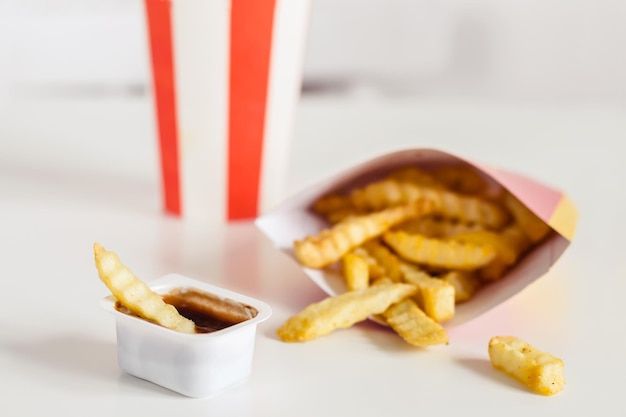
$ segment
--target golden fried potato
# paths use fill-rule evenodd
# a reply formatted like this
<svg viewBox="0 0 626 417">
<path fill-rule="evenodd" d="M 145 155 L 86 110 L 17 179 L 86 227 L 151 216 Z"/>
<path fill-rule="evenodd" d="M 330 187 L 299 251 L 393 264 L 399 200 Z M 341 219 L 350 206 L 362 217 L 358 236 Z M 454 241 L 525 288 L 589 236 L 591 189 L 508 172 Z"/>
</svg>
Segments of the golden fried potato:
<svg viewBox="0 0 626 417">
<path fill-rule="evenodd" d="M 514 217 L 515 222 L 519 224 L 521 228 L 533 244 L 538 242 L 546 236 L 551 230 L 550 226 L 533 213 L 530 209 L 523 204 L 512 194 L 507 192 L 504 196 L 504 203 L 506 207 Z"/>
<path fill-rule="evenodd" d="M 481 194 L 486 191 L 488 185 L 484 178 L 475 170 L 467 166 L 444 166 L 434 170 L 433 175 L 434 178 L 451 190 L 457 192 L 464 194 Z"/>
<path fill-rule="evenodd" d="M 385 246 L 381 243 L 379 239 L 372 239 L 361 246 L 375 261 L 383 270 L 383 274 L 395 282 L 400 282 L 402 279 L 402 273 L 400 269 L 400 259 Z"/>
<path fill-rule="evenodd" d="M 352 207 L 351 201 L 347 196 L 343 196 L 338 194 L 331 194 L 320 197 L 316 200 L 313 205 L 313 211 L 319 214 L 326 214 L 334 212 L 338 210 L 346 209 Z"/>
<path fill-rule="evenodd" d="M 351 252 L 360 256 L 367 261 L 370 281 L 381 277 L 385 275 L 386 273 L 382 266 L 378 262 L 377 260 L 370 255 L 368 251 L 367 251 L 361 246 L 356 248 Z"/>
<path fill-rule="evenodd" d="M 464 233 L 486 230 L 482 225 L 475 223 L 466 223 L 445 218 L 439 218 L 433 215 L 411 219 L 398 225 L 393 228 L 394 231 L 404 231 L 408 233 L 424 235 L 428 237 L 445 238 Z"/>
<path fill-rule="evenodd" d="M 134 275 L 130 269 L 123 265 L 115 253 L 104 249 L 100 244 L 94 243 L 94 250 L 95 262 L 100 278 L 109 289 L 113 295 L 125 308 L 143 318 L 170 329 L 185 333 L 196 333 L 194 322 L 180 315 L 174 306 L 165 303 L 160 295 L 154 292 L 142 281 Z"/>
<path fill-rule="evenodd" d="M 474 271 L 469 271 L 453 270 L 445 273 L 441 278 L 442 280 L 451 284 L 454 288 L 455 303 L 461 303 L 470 300 L 481 284 L 481 282 Z"/>
<path fill-rule="evenodd" d="M 503 241 L 512 253 L 513 256 L 509 258 L 498 256 L 491 262 L 480 270 L 480 276 L 483 280 L 492 281 L 499 279 L 503 276 L 512 265 L 516 263 L 520 256 L 524 254 L 531 245 L 529 238 L 522 230 L 519 224 L 515 223 L 504 228 L 498 235 L 501 241 Z"/>
<path fill-rule="evenodd" d="M 519 223 L 513 223 L 502 230 L 499 234 L 502 239 L 507 243 L 509 247 L 513 248 L 517 256 L 523 254 L 532 244 L 532 243 L 524 231 Z"/>
<path fill-rule="evenodd" d="M 294 245 L 295 255 L 299 262 L 305 266 L 313 268 L 322 268 L 336 262 L 348 252 L 365 242 L 380 235 L 395 225 L 414 217 L 427 214 L 432 211 L 432 203 L 428 200 L 419 200 L 410 204 L 394 207 L 367 215 L 350 218 L 337 224 L 330 229 L 325 229 L 316 235 L 307 237 L 302 240 L 295 240 Z"/>
<path fill-rule="evenodd" d="M 367 210 L 378 210 L 382 208 L 402 204 L 406 204 L 419 199 L 428 199 L 434 202 L 434 212 L 448 218 L 454 219 L 469 223 L 478 223 L 492 229 L 499 229 L 509 222 L 508 212 L 502 207 L 485 199 L 464 195 L 436 187 L 418 185 L 410 182 L 402 182 L 391 179 L 385 179 L 368 184 L 364 187 L 353 190 L 350 195 L 352 203 L 357 208 Z"/>
<path fill-rule="evenodd" d="M 443 322 L 452 319 L 455 313 L 455 287 L 450 283 L 442 279 L 432 277 L 427 273 L 412 265 L 404 263 L 401 266 L 404 281 L 418 287 L 419 291 L 415 297 L 419 305 L 430 318 L 437 322 Z"/>
<path fill-rule="evenodd" d="M 319 302 L 311 304 L 297 314 L 289 318 L 277 331 L 278 338 L 286 342 L 305 342 L 330 333 L 338 328 L 346 328 L 371 316 L 382 313 L 391 305 L 405 298 L 413 295 L 418 291 L 414 285 L 399 283 L 393 284 L 386 284 L 376 285 L 360 290 L 346 292 L 335 296 L 328 297 Z"/>
<path fill-rule="evenodd" d="M 495 336 L 489 341 L 488 352 L 492 366 L 519 381 L 533 391 L 543 395 L 554 395 L 562 390 L 566 382 L 564 375 L 564 364 L 562 360 L 546 352 L 541 351 L 524 341 L 514 336 Z"/>
<path fill-rule="evenodd" d="M 369 266 L 367 260 L 363 257 L 354 253 L 348 253 L 343 258 L 342 267 L 342 271 L 347 287 L 349 291 L 361 289 L 365 288 L 369 286 Z"/>
<path fill-rule="evenodd" d="M 404 339 L 408 343 L 414 346 L 423 347 L 449 343 L 449 336 L 445 329 L 424 313 L 412 299 L 408 298 L 390 306 L 383 314 L 386 323 Z"/>
<path fill-rule="evenodd" d="M 425 185 L 439 187 L 443 186 L 433 175 L 415 166 L 407 166 L 396 169 L 389 174 L 386 178 L 401 182 L 407 182 L 419 185 Z"/>
<path fill-rule="evenodd" d="M 552 230 L 507 190 L 492 184 L 476 170 L 468 166 L 454 165 L 425 170 L 417 166 L 404 166 L 392 171 L 385 177 L 349 191 L 345 194 L 330 194 L 317 199 L 311 209 L 328 221 L 331 226 L 317 234 L 295 241 L 293 246 L 296 259 L 303 267 L 324 269 L 339 261 L 349 292 L 341 295 L 352 301 L 361 291 L 375 291 L 371 288 L 399 284 L 412 284 L 417 290 L 408 300 L 396 303 L 389 309 L 388 314 L 400 334 L 411 344 L 420 345 L 443 343 L 443 337 L 436 327 L 416 324 L 409 320 L 422 323 L 422 316 L 436 324 L 454 318 L 456 304 L 470 300 L 481 287 L 504 276 L 529 251 Z M 308 340 L 368 317 L 380 322 L 386 322 L 382 312 L 362 311 L 348 313 L 350 301 L 336 301 L 337 296 L 328 298 L 328 305 L 310 306 L 279 329 L 278 335 L 285 341 L 301 341 Z M 429 329 L 434 333 L 424 333 Z"/>
<path fill-rule="evenodd" d="M 496 255 L 495 249 L 489 244 L 462 243 L 454 241 L 450 241 L 426 237 L 421 235 L 414 235 L 403 232 L 393 232 L 389 231 L 384 233 L 383 240 L 400 256 L 406 260 L 415 263 L 438 267 L 453 269 L 462 269 L 466 270 L 479 268 L 488 264 Z"/>
<path fill-rule="evenodd" d="M 353 207 L 348 207 L 339 209 L 326 213 L 325 216 L 326 220 L 332 225 L 339 223 L 350 218 L 355 217 L 361 216 L 367 214 L 367 213 L 361 210 L 357 209 Z"/>
<path fill-rule="evenodd" d="M 448 238 L 448 240 L 452 240 L 463 243 L 485 244 L 494 248 L 496 252 L 495 258 L 499 259 L 507 265 L 512 264 L 517 258 L 517 254 L 514 248 L 508 244 L 508 242 L 497 233 L 495 232 L 484 230 L 475 231 L 456 234 Z"/>
</svg>

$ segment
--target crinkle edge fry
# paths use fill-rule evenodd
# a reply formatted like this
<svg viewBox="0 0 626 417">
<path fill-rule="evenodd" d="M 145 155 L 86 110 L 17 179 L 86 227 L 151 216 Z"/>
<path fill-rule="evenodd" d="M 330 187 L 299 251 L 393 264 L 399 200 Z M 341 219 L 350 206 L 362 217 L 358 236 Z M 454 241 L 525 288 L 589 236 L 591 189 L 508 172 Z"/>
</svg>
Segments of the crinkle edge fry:
<svg viewBox="0 0 626 417">
<path fill-rule="evenodd" d="M 170 329 L 184 333 L 196 333 L 194 322 L 180 315 L 174 306 L 164 302 L 161 296 L 153 291 L 142 281 L 133 274 L 131 270 L 121 263 L 116 253 L 107 250 L 96 242 L 94 248 L 95 263 L 101 280 L 109 289 L 113 295 L 125 308 L 143 318 Z"/>
</svg>

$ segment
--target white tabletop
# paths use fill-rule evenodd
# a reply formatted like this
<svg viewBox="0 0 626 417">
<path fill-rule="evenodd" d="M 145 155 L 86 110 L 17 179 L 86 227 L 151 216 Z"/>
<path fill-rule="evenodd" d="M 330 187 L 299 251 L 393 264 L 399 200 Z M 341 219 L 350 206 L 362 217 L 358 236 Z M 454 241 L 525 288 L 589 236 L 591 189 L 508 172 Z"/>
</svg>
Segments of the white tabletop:
<svg viewBox="0 0 626 417">
<path fill-rule="evenodd" d="M 360 96 L 346 97 L 305 97 L 298 112 L 287 194 L 365 159 L 401 147 L 434 147 L 519 172 L 564 190 L 578 207 L 579 221 L 574 241 L 548 274 L 508 301 L 475 320 L 450 331 L 450 345 L 421 349 L 412 348 L 387 329 L 368 321 L 304 344 L 286 344 L 274 332 L 291 315 L 325 296 L 290 259 L 275 250 L 250 221 L 202 230 L 162 213 L 151 104 L 144 98 L 20 98 L 0 106 L 0 251 L 4 278 L 0 314 L 0 404 L 3 415 L 47 415 L 58 412 L 71 416 L 183 415 L 188 416 L 344 416 L 447 415 L 456 412 L 484 415 L 562 415 L 613 410 L 612 416 L 625 408 L 621 399 L 624 384 L 626 340 L 623 330 L 626 320 L 620 307 L 626 293 L 626 273 L 622 243 L 626 228 L 622 217 L 626 211 L 624 148 L 626 110 L 619 106 L 504 104 Z M 220 285 L 268 302 L 274 311 L 270 319 L 259 326 L 252 376 L 243 383 L 210 399 L 190 399 L 123 373 L 117 365 L 114 320 L 98 304 L 108 291 L 97 277 L 91 248 L 94 240 L 117 252 L 136 274 L 148 282 L 171 271 Z M 487 349 L 489 337 L 500 334 L 514 334 L 564 359 L 567 384 L 563 392 L 550 398 L 535 394 L 489 367 Z"/>
</svg>

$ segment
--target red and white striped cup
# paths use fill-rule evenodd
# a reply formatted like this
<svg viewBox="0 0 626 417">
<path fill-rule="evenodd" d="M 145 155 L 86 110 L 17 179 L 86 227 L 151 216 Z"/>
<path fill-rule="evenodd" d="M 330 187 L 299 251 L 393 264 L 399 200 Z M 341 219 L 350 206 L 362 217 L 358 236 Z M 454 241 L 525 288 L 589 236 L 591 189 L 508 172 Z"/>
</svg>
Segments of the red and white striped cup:
<svg viewBox="0 0 626 417">
<path fill-rule="evenodd" d="M 148 30 L 162 174 L 164 208 L 166 212 L 177 216 L 202 220 L 233 221 L 253 218 L 282 199 L 288 160 L 289 145 L 295 111 L 299 98 L 311 0 L 144 0 Z"/>
</svg>

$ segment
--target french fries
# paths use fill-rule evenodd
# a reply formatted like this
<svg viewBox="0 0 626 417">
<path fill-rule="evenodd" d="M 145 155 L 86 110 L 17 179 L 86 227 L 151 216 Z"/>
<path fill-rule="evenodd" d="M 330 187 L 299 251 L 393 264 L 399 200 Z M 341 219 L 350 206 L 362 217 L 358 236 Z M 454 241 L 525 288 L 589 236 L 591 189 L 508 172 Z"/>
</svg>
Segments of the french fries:
<svg viewBox="0 0 626 417">
<path fill-rule="evenodd" d="M 453 318 L 455 311 L 455 287 L 450 283 L 442 279 L 435 278 L 413 265 L 404 263 L 401 267 L 403 275 L 404 281 L 417 286 L 419 291 L 415 298 L 420 306 L 428 316 L 437 322 L 443 322 Z"/>
<path fill-rule="evenodd" d="M 367 288 L 369 285 L 369 266 L 366 258 L 354 253 L 347 253 L 343 259 L 343 274 L 345 278 L 348 290 L 357 290 Z"/>
<path fill-rule="evenodd" d="M 373 181 L 343 193 L 331 193 L 314 201 L 312 210 L 327 220 L 329 226 L 316 234 L 294 241 L 294 252 L 297 259 L 304 267 L 326 269 L 341 261 L 339 272 L 345 280 L 347 292 L 311 305 L 289 319 L 278 331 L 279 338 L 286 341 L 307 341 L 370 317 L 386 323 L 409 344 L 422 347 L 448 343 L 448 336 L 441 324 L 453 318 L 456 304 L 470 301 L 481 288 L 503 277 L 524 255 L 545 238 L 551 229 L 507 190 L 491 186 L 481 174 L 467 166 L 441 166 L 429 171 L 416 166 L 404 166 Z M 383 309 L 356 308 L 364 294 L 391 285 L 410 285 L 415 292 L 390 303 Z"/>
<path fill-rule="evenodd" d="M 427 199 L 432 201 L 435 207 L 435 213 L 451 218 L 465 222 L 482 224 L 489 228 L 498 229 L 508 222 L 509 216 L 506 210 L 502 207 L 485 199 L 465 195 L 437 187 L 419 185 L 411 182 L 403 182 L 392 179 L 386 179 L 369 184 L 363 188 L 354 190 L 350 195 L 353 206 L 363 210 L 379 210 L 386 207 L 409 203 L 421 199 Z"/>
<path fill-rule="evenodd" d="M 352 217 L 316 235 L 294 242 L 295 255 L 303 265 L 313 268 L 322 268 L 337 261 L 351 250 L 367 241 L 380 235 L 395 225 L 417 216 L 431 212 L 433 205 L 429 200 L 417 200 L 405 205 L 397 206 L 362 216 Z"/>
<path fill-rule="evenodd" d="M 514 336 L 495 336 L 489 341 L 488 352 L 492 366 L 527 386 L 530 390 L 543 395 L 553 395 L 563 390 L 566 381 L 564 375 L 564 364 L 562 360 L 546 352 L 539 350 L 528 343 Z"/>
<path fill-rule="evenodd" d="M 194 322 L 179 314 L 175 307 L 164 302 L 161 296 L 150 289 L 145 283 L 135 276 L 129 268 L 122 264 L 116 253 L 107 250 L 98 243 L 94 243 L 94 250 L 95 263 L 101 280 L 109 289 L 113 295 L 125 308 L 143 318 L 173 330 L 185 333 L 196 333 Z"/>
<path fill-rule="evenodd" d="M 383 314 L 383 316 L 388 324 L 408 343 L 415 346 L 422 347 L 441 344 L 448 344 L 449 340 L 449 336 L 443 327 L 425 314 L 412 299 L 407 298 L 389 307 Z"/>
<path fill-rule="evenodd" d="M 413 285 L 401 283 L 375 285 L 359 290 L 350 291 L 339 295 L 327 298 L 317 303 L 311 304 L 299 313 L 289 318 L 286 323 L 277 330 L 277 334 L 284 342 L 300 342 L 309 341 L 338 329 L 348 327 L 373 315 L 383 313 L 391 305 L 416 293 L 418 289 Z"/>
<path fill-rule="evenodd" d="M 404 259 L 419 264 L 424 264 L 436 267 L 467 270 L 479 268 L 489 263 L 497 255 L 492 245 L 482 243 L 478 244 L 461 242 L 454 240 L 444 240 L 433 238 L 428 238 L 421 235 L 412 235 L 400 231 L 398 232 L 386 232 L 382 239 Z"/>
<path fill-rule="evenodd" d="M 454 270 L 446 273 L 442 276 L 442 280 L 451 284 L 454 288 L 455 303 L 461 303 L 470 300 L 481 285 L 481 282 L 474 271 L 462 271 Z"/>
<path fill-rule="evenodd" d="M 380 241 L 376 239 L 373 239 L 363 244 L 362 248 L 367 252 L 382 270 L 383 274 L 395 282 L 398 282 L 402 280 L 401 262 L 397 255 L 395 254 Z"/>
</svg>

